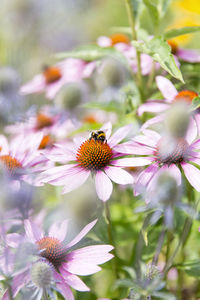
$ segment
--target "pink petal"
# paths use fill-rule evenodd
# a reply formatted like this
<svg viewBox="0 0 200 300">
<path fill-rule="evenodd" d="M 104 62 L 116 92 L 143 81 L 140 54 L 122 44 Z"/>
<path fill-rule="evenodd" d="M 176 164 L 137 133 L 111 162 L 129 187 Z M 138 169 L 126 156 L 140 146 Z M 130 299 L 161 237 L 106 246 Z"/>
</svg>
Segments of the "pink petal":
<svg viewBox="0 0 200 300">
<path fill-rule="evenodd" d="M 62 166 L 57 166 L 49 169 L 46 171 L 42 172 L 38 179 L 39 180 L 44 183 L 46 183 L 53 180 L 57 179 L 64 176 L 71 171 L 73 172 L 73 171 L 75 167 L 73 164 L 70 164 Z"/>
<path fill-rule="evenodd" d="M 172 166 L 171 164 L 167 170 L 176 180 L 177 181 L 177 185 L 180 185 L 182 180 L 181 177 L 181 173 L 178 167 L 174 164 L 172 164 Z"/>
<path fill-rule="evenodd" d="M 179 48 L 178 51 L 177 56 L 181 59 L 188 62 L 193 63 L 199 63 L 200 61 L 200 52 L 198 50 L 182 49 Z"/>
<path fill-rule="evenodd" d="M 147 101 L 147 102 L 139 106 L 138 110 L 137 111 L 138 115 L 141 116 L 144 112 L 157 113 L 162 112 L 168 109 L 169 105 L 169 104 L 156 101 Z"/>
<path fill-rule="evenodd" d="M 20 243 L 22 239 L 22 236 L 20 234 L 16 233 L 9 233 L 11 234 L 7 234 L 6 237 L 6 244 L 10 247 L 15 248 L 19 247 Z"/>
<path fill-rule="evenodd" d="M 82 76 L 83 78 L 87 78 L 91 76 L 93 72 L 97 65 L 97 62 L 96 61 L 92 61 L 94 62 L 87 63 L 84 68 Z"/>
<path fill-rule="evenodd" d="M 200 170 L 197 169 L 197 168 L 190 164 L 186 163 L 182 163 L 181 165 L 184 171 L 186 177 L 192 186 L 199 192 L 200 192 Z"/>
<path fill-rule="evenodd" d="M 113 255 L 109 253 L 112 249 L 113 251 L 113 246 L 109 245 L 96 245 L 92 246 L 89 246 L 76 250 L 73 251 L 67 255 L 67 260 L 69 261 L 73 260 L 77 262 L 79 260 L 84 263 L 92 264 L 96 264 L 96 265 L 105 263 L 106 262 L 112 258 L 113 258 Z"/>
<path fill-rule="evenodd" d="M 119 152 L 120 153 L 128 154 L 143 155 L 152 155 L 154 150 L 153 149 L 148 147 L 144 145 L 141 145 L 137 143 L 132 142 L 128 142 L 126 143 L 120 144 L 116 146 L 115 147 L 115 151 Z"/>
<path fill-rule="evenodd" d="M 65 282 L 70 286 L 76 290 L 81 291 L 90 291 L 90 290 L 80 278 L 75 275 L 70 273 L 67 271 L 62 267 L 58 270 L 60 270 L 61 274 L 64 278 Z"/>
<path fill-rule="evenodd" d="M 132 158 L 124 158 L 116 160 L 113 160 L 112 163 L 113 165 L 121 167 L 137 167 L 149 165 L 151 163 L 153 159 L 152 157 L 136 157 Z"/>
<path fill-rule="evenodd" d="M 97 219 L 92 222 L 86 225 L 78 235 L 69 243 L 68 243 L 66 247 L 67 249 L 73 246 L 79 242 L 90 230 L 94 227 L 97 222 Z"/>
<path fill-rule="evenodd" d="M 108 177 L 113 181 L 118 184 L 133 184 L 133 177 L 126 171 L 120 168 L 116 167 L 108 166 L 110 167 L 106 167 L 104 170 Z"/>
<path fill-rule="evenodd" d="M 162 114 L 160 115 L 159 115 L 155 117 L 150 119 L 143 124 L 140 130 L 143 131 L 147 128 L 153 125 L 163 121 L 165 117 L 165 116 L 166 115 Z"/>
<path fill-rule="evenodd" d="M 156 82 L 159 89 L 163 95 L 165 99 L 166 99 L 171 102 L 178 93 L 175 87 L 172 83 L 171 81 L 166 78 L 162 76 L 157 76 L 156 78 Z"/>
<path fill-rule="evenodd" d="M 30 279 L 29 272 L 25 271 L 27 272 L 24 272 L 20 274 L 15 276 L 12 281 L 12 296 L 15 298 L 18 293 L 22 287 L 26 285 L 26 284 Z M 7 289 L 1 300 L 10 300 L 10 297 L 8 292 Z"/>
<path fill-rule="evenodd" d="M 62 191 L 62 194 L 68 193 L 79 187 L 83 184 L 85 183 L 85 182 L 88 178 L 90 174 L 90 171 L 88 171 L 80 169 L 80 171 L 73 175 L 66 176 L 68 177 L 66 178 L 65 176 L 65 185 Z"/>
<path fill-rule="evenodd" d="M 108 141 L 108 143 L 111 148 L 113 147 L 123 140 L 129 133 L 133 127 L 131 126 L 133 125 L 129 125 L 125 126 L 117 130 Z"/>
<path fill-rule="evenodd" d="M 194 150 L 198 150 L 200 147 L 200 139 L 197 139 L 196 141 L 191 144 L 191 148 L 196 149 Z"/>
<path fill-rule="evenodd" d="M 57 287 L 59 292 L 63 295 L 64 299 L 70 300 L 74 300 L 74 296 L 70 288 L 66 282 L 65 282 L 64 278 L 55 271 L 54 273 L 54 277 L 57 282 L 56 285 Z"/>
<path fill-rule="evenodd" d="M 110 38 L 105 36 L 100 36 L 99 38 L 98 36 L 97 43 L 100 47 L 110 47 L 112 44 L 112 42 Z"/>
<path fill-rule="evenodd" d="M 112 194 L 113 186 L 111 181 L 105 173 L 101 171 L 98 171 L 96 174 L 95 179 L 95 183 L 97 195 L 98 195 L 99 199 L 105 202 L 106 201 L 110 198 L 111 194 Z"/>
<path fill-rule="evenodd" d="M 64 268 L 70 272 L 71 273 L 78 275 L 84 276 L 93 274 L 97 272 L 101 271 L 101 268 L 98 266 L 94 264 L 85 263 L 82 261 L 78 260 L 77 262 L 72 260 L 73 261 L 68 261 L 68 262 L 63 264 Z"/>
<path fill-rule="evenodd" d="M 196 122 L 192 116 L 190 119 L 190 120 L 189 124 L 185 138 L 190 145 L 196 138 L 197 136 L 197 129 Z"/>
<path fill-rule="evenodd" d="M 112 128 L 112 123 L 110 122 L 108 122 L 104 124 L 100 129 L 100 130 L 105 131 L 107 140 L 109 139 L 111 134 Z"/>
<path fill-rule="evenodd" d="M 200 113 L 198 112 L 197 111 L 194 115 L 194 119 L 195 119 L 198 131 L 198 135 L 200 135 Z"/>
<path fill-rule="evenodd" d="M 0 154 L 3 155 L 9 154 L 9 147 L 7 139 L 4 135 L 0 135 L 0 150 L 1 148 Z"/>
<path fill-rule="evenodd" d="M 68 221 L 69 220 L 64 220 L 63 222 L 59 222 L 59 221 L 55 223 L 50 227 L 48 235 L 51 237 L 55 237 L 61 241 L 62 242 L 65 238 L 67 233 Z"/>
<path fill-rule="evenodd" d="M 39 227 L 34 223 L 30 221 L 27 219 L 25 220 L 24 221 L 24 226 L 27 237 L 29 238 L 31 242 L 35 242 L 39 240 L 43 237 L 43 233 Z"/>
<path fill-rule="evenodd" d="M 155 131 L 147 129 L 146 129 L 142 131 L 144 132 L 143 133 L 148 137 L 151 139 L 153 139 L 156 144 L 160 139 L 161 137 L 161 135 Z"/>
<path fill-rule="evenodd" d="M 139 136 L 135 136 L 133 139 L 133 141 L 137 142 L 138 143 L 143 144 L 147 146 L 155 148 L 154 147 L 156 146 L 157 142 L 151 138 L 145 135 L 137 135 Z"/>
<path fill-rule="evenodd" d="M 45 79 L 43 75 L 39 74 L 40 75 L 37 75 L 30 81 L 26 84 L 21 87 L 19 91 L 20 94 L 24 95 L 34 93 L 38 93 L 43 92 L 46 86 Z"/>
<path fill-rule="evenodd" d="M 134 187 L 134 192 L 135 196 L 143 192 L 145 187 L 147 187 L 148 184 L 153 177 L 155 175 L 159 168 L 157 164 L 152 164 L 143 171 L 141 172 L 136 181 Z"/>
</svg>

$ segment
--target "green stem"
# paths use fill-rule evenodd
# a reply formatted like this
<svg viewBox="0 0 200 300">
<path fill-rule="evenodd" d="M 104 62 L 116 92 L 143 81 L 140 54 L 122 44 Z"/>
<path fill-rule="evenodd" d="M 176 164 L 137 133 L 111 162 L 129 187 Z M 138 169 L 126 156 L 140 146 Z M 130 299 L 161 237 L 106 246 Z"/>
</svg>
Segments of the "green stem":
<svg viewBox="0 0 200 300">
<path fill-rule="evenodd" d="M 165 236 L 165 235 L 167 231 L 166 229 L 163 229 L 161 233 L 159 238 L 158 243 L 155 254 L 152 261 L 152 265 L 157 265 L 159 256 L 162 249 L 162 246 L 164 242 Z"/>
<path fill-rule="evenodd" d="M 113 265 L 113 269 L 116 277 L 118 280 L 119 276 L 118 273 L 118 269 L 116 259 L 117 259 L 115 243 L 114 242 L 112 231 L 112 225 L 110 211 L 109 207 L 108 202 L 104 202 L 104 206 L 106 219 L 107 223 L 107 230 L 109 243 L 114 247 L 113 252 L 115 258 L 112 261 Z"/>
<path fill-rule="evenodd" d="M 10 300 L 14 300 L 12 292 L 12 289 L 10 285 L 8 285 L 8 290 L 9 298 Z"/>
<path fill-rule="evenodd" d="M 43 296 L 44 300 L 49 300 L 48 295 L 46 291 L 46 289 L 44 289 L 43 292 Z"/>
<path fill-rule="evenodd" d="M 133 12 L 131 0 L 125 0 L 126 8 L 130 25 L 132 32 L 132 36 L 133 40 L 137 40 L 137 34 L 135 26 L 135 20 Z M 136 48 L 137 69 L 137 77 L 140 94 L 141 98 L 141 102 L 143 103 L 144 101 L 143 84 L 142 75 L 141 64 L 141 60 L 140 53 Z"/>
</svg>

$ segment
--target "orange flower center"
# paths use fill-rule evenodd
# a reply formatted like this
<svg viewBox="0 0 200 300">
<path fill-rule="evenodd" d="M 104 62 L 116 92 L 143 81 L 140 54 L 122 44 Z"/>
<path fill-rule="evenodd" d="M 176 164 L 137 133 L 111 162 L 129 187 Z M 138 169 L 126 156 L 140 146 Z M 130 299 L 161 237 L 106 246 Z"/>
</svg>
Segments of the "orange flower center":
<svg viewBox="0 0 200 300">
<path fill-rule="evenodd" d="M 199 95 L 196 92 L 188 90 L 184 90 L 180 92 L 179 92 L 175 97 L 173 101 L 175 102 L 176 101 L 184 101 L 189 104 L 191 104 L 193 99 Z"/>
<path fill-rule="evenodd" d="M 50 117 L 42 113 L 40 113 L 37 115 L 36 128 L 38 130 L 43 129 L 43 128 L 52 126 L 53 124 L 53 119 Z"/>
<path fill-rule="evenodd" d="M 88 123 L 93 124 L 98 123 L 97 119 L 92 115 L 88 115 L 84 117 L 83 120 L 84 123 Z"/>
<path fill-rule="evenodd" d="M 122 43 L 129 44 L 130 42 L 129 38 L 125 35 L 120 33 L 117 33 L 110 36 L 110 38 L 113 46 L 114 45 L 120 43 Z"/>
<path fill-rule="evenodd" d="M 168 40 L 167 42 L 168 44 L 171 48 L 172 55 L 173 53 L 175 55 L 176 54 L 178 50 L 178 46 L 177 43 L 172 40 Z"/>
<path fill-rule="evenodd" d="M 42 140 L 40 144 L 38 149 L 41 149 L 39 150 L 47 148 L 52 146 L 53 142 L 52 138 L 48 135 L 45 135 Z"/>
<path fill-rule="evenodd" d="M 43 72 L 43 74 L 45 78 L 46 84 L 50 84 L 55 82 L 59 80 L 62 76 L 60 69 L 57 67 L 51 67 L 45 66 Z"/>
<path fill-rule="evenodd" d="M 102 169 L 109 164 L 110 161 L 113 155 L 112 150 L 108 144 L 101 141 L 96 141 L 93 139 L 89 139 L 83 143 L 82 144 L 79 148 L 76 155 L 77 163 L 78 161 L 79 165 L 88 170 L 98 170 Z"/>
<path fill-rule="evenodd" d="M 188 145 L 187 141 L 182 138 L 179 138 L 175 140 L 166 137 L 162 137 L 159 141 L 157 145 L 157 149 L 155 152 L 155 154 L 157 158 L 157 162 L 159 163 L 171 165 L 169 164 L 178 164 L 186 160 L 187 160 L 188 149 L 189 145 Z"/>
<path fill-rule="evenodd" d="M 41 250 L 41 251 L 40 255 L 45 258 L 51 263 L 52 263 L 55 268 L 58 268 L 64 261 L 65 263 L 66 255 L 66 251 L 64 247 L 61 242 L 57 239 L 52 237 L 43 237 L 43 238 L 36 242 L 38 246 L 39 250 Z"/>
<path fill-rule="evenodd" d="M 0 155 L 0 160 L 3 164 L 5 168 L 6 168 L 8 172 L 13 173 L 18 169 L 21 169 L 22 168 L 22 164 L 15 158 L 10 156 L 11 155 L 2 155 L 1 157 Z"/>
</svg>

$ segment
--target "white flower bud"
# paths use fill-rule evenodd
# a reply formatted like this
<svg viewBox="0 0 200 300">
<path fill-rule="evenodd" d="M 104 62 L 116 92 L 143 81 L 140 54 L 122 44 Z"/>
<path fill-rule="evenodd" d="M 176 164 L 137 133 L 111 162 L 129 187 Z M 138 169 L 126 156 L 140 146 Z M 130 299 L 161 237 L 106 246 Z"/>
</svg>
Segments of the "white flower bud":
<svg viewBox="0 0 200 300">
<path fill-rule="evenodd" d="M 32 268 L 31 273 L 32 281 L 35 285 L 36 286 L 43 289 L 47 288 L 51 285 L 52 279 L 52 271 L 51 266 L 47 263 L 43 261 L 38 261 L 40 262 L 35 263 Z"/>
</svg>

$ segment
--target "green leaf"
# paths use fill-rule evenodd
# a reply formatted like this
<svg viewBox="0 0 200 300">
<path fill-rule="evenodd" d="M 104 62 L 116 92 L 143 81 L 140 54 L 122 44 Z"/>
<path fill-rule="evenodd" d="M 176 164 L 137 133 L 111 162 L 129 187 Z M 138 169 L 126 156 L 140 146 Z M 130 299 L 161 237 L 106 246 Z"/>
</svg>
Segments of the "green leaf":
<svg viewBox="0 0 200 300">
<path fill-rule="evenodd" d="M 192 104 L 190 110 L 193 111 L 200 107 L 200 96 L 195 97 L 192 101 Z"/>
<path fill-rule="evenodd" d="M 135 18 L 137 18 L 139 9 L 139 6 L 141 2 L 141 0 L 131 0 L 131 4 L 133 13 Z"/>
<path fill-rule="evenodd" d="M 200 260 L 193 260 L 186 262 L 180 265 L 176 265 L 177 268 L 185 271 L 189 276 L 196 277 L 200 277 Z"/>
<path fill-rule="evenodd" d="M 184 27 L 176 29 L 172 29 L 168 31 L 164 34 L 164 37 L 167 39 L 169 39 L 182 35 L 193 33 L 200 31 L 200 26 L 187 26 L 189 27 Z"/>
<path fill-rule="evenodd" d="M 174 59 L 173 55 L 171 53 L 171 49 L 167 42 L 165 41 L 163 37 L 158 36 L 153 38 L 147 42 L 133 41 L 132 42 L 133 46 L 137 48 L 140 52 L 145 53 L 149 55 L 153 58 L 153 60 L 159 63 L 162 67 L 165 70 L 171 75 L 177 79 L 184 83 L 184 81 L 181 72 L 177 66 Z"/>
<path fill-rule="evenodd" d="M 143 0 L 143 1 L 147 8 L 150 15 L 151 19 L 155 26 L 158 25 L 159 21 L 159 12 L 156 4 L 154 3 L 150 0 Z"/>
<path fill-rule="evenodd" d="M 160 13 L 160 17 L 164 17 L 164 16 L 166 13 L 171 2 L 171 0 L 163 0 L 159 1 L 160 3 L 159 2 L 160 6 L 159 9 Z"/>
</svg>

